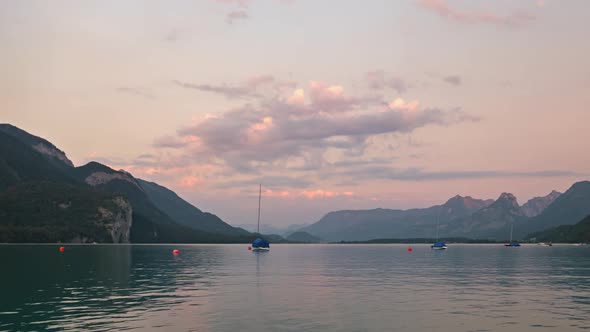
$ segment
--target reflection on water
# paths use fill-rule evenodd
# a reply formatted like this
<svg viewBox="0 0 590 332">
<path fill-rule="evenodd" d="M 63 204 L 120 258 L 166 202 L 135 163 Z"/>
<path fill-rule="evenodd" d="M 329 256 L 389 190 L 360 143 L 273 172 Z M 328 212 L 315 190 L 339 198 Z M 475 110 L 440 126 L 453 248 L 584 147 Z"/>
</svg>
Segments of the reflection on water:
<svg viewBox="0 0 590 332">
<path fill-rule="evenodd" d="M 2 269 L 0 276 L 0 331 L 90 330 L 191 331 L 279 330 L 284 331 L 531 331 L 561 331 L 590 329 L 590 248 L 569 246 L 505 248 L 497 245 L 454 245 L 446 251 L 431 251 L 428 246 L 416 246 L 410 254 L 403 245 L 274 245 L 271 252 L 252 253 L 243 245 L 179 245 L 180 255 L 172 256 L 172 245 L 70 245 L 60 254 L 57 246 L 33 245 L 1 245 L 0 250 Z"/>
</svg>

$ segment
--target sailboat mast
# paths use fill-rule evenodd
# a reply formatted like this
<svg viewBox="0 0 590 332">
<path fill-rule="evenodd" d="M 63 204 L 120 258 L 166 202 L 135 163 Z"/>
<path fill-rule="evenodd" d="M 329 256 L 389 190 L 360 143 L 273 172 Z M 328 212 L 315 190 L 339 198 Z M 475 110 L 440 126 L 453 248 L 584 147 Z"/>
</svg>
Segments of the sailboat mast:
<svg viewBox="0 0 590 332">
<path fill-rule="evenodd" d="M 260 233 L 260 222 L 261 198 L 261 185 L 260 183 L 259 192 L 259 197 L 258 214 L 257 232 L 259 235 Z"/>
<path fill-rule="evenodd" d="M 513 234 L 513 227 L 514 223 L 512 221 L 511 225 L 510 238 L 510 242 L 512 242 Z"/>
<path fill-rule="evenodd" d="M 437 217 L 436 222 L 437 220 L 436 229 L 436 241 L 434 242 L 438 242 L 439 234 L 439 221 L 440 207 L 438 207 L 437 212 Z"/>
</svg>

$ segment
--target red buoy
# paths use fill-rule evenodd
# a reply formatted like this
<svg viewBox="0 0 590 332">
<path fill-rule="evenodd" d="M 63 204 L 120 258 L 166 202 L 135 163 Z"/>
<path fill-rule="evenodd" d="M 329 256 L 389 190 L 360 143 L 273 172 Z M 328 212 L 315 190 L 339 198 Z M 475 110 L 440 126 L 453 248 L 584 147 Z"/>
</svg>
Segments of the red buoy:
<svg viewBox="0 0 590 332">
<path fill-rule="evenodd" d="M 412 252 L 413 251 L 412 247 L 408 247 L 407 251 L 408 249 L 408 252 Z"/>
<path fill-rule="evenodd" d="M 252 249 L 250 245 L 248 248 L 248 250 L 251 250 Z"/>
<path fill-rule="evenodd" d="M 178 255 L 179 254 L 179 250 L 178 249 L 174 249 L 173 252 L 174 255 Z"/>
<path fill-rule="evenodd" d="M 65 247 L 61 246 L 59 249 L 60 252 L 64 252 L 65 251 Z"/>
</svg>

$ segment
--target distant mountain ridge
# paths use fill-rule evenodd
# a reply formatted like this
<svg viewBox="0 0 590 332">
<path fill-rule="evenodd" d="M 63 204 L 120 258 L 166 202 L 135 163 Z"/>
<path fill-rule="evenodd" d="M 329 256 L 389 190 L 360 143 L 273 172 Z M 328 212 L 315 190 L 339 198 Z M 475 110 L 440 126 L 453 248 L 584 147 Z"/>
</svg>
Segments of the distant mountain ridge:
<svg viewBox="0 0 590 332">
<path fill-rule="evenodd" d="M 542 197 L 535 197 L 531 199 L 521 207 L 525 216 L 530 217 L 534 217 L 540 214 L 559 197 L 561 193 L 554 190 L 546 196 Z"/>
<path fill-rule="evenodd" d="M 286 239 L 291 242 L 308 243 L 317 243 L 321 242 L 321 239 L 310 234 L 306 232 L 301 231 L 297 231 L 289 235 Z"/>
<path fill-rule="evenodd" d="M 260 229 L 261 233 L 266 234 L 276 234 L 281 236 L 286 237 L 304 227 L 308 226 L 308 224 L 292 224 L 283 227 L 274 225 L 265 224 L 261 224 Z M 234 227 L 240 228 L 253 233 L 257 232 L 257 224 L 238 224 Z"/>
<path fill-rule="evenodd" d="M 399 210 L 385 209 L 361 210 L 347 210 L 330 212 L 317 222 L 300 230 L 328 241 L 364 241 L 379 238 L 400 238 L 435 237 L 435 227 L 438 220 L 441 225 L 445 225 L 448 221 L 469 215 L 492 203 L 492 200 L 485 200 L 475 199 L 469 196 L 464 197 L 457 195 L 443 204 L 422 209 Z"/>
<path fill-rule="evenodd" d="M 572 225 L 581 220 L 590 214 L 590 181 L 581 181 L 572 185 L 569 189 L 554 200 L 541 214 L 529 219 L 517 230 L 515 229 L 516 234 L 521 238 L 532 232 L 540 231 L 554 227 L 564 225 Z"/>
<path fill-rule="evenodd" d="M 527 238 L 538 242 L 547 242 L 570 243 L 590 243 L 590 215 L 574 225 L 564 225 L 552 228 L 539 232 L 533 233 L 528 235 Z"/>
<path fill-rule="evenodd" d="M 458 236 L 484 239 L 488 238 L 505 239 L 509 237 L 507 231 L 512 223 L 518 223 L 527 220 L 514 195 L 509 193 L 503 193 L 493 203 L 467 216 L 450 221 L 442 230 L 440 235 L 457 237 Z"/>
<path fill-rule="evenodd" d="M 513 194 L 503 193 L 495 200 L 483 200 L 456 195 L 443 204 L 421 209 L 399 210 L 382 209 L 364 210 L 346 210 L 330 212 L 315 223 L 300 230 L 328 241 L 363 241 L 387 238 L 391 239 L 412 238 L 435 238 L 437 220 L 440 237 L 467 238 L 475 238 L 489 240 L 505 240 L 509 238 L 510 227 L 514 225 L 514 238 L 522 238 L 528 233 L 563 224 L 573 224 L 590 213 L 590 182 L 582 181 L 575 184 L 563 194 L 553 191 L 546 196 L 533 198 L 521 206 Z"/>
</svg>

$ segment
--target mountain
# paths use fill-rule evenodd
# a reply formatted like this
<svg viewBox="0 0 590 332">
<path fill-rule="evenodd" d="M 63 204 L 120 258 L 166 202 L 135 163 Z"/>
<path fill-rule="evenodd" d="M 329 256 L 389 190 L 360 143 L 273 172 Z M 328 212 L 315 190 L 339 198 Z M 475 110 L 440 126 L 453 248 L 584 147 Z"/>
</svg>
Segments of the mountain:
<svg viewBox="0 0 590 332">
<path fill-rule="evenodd" d="M 468 215 L 474 212 L 491 205 L 495 201 L 491 199 L 483 200 L 475 199 L 470 196 L 463 197 L 459 195 L 456 195 L 448 200 L 443 206 L 447 210 L 443 210 L 447 215 L 447 219 L 453 219 L 461 216 Z"/>
<path fill-rule="evenodd" d="M 74 167 L 73 163 L 69 160 L 64 152 L 48 141 L 42 138 L 32 135 L 21 129 L 9 124 L 0 124 L 0 132 L 13 137 L 26 145 L 31 146 L 35 150 L 46 156 L 51 161 L 60 166 Z"/>
<path fill-rule="evenodd" d="M 203 212 L 181 198 L 174 192 L 162 186 L 155 183 L 137 179 L 138 184 L 143 190 L 147 196 L 155 206 L 157 208 L 168 215 L 175 221 L 180 224 L 196 230 L 235 236 L 246 236 L 250 233 L 240 228 L 233 227 L 223 221 L 214 214 Z"/>
<path fill-rule="evenodd" d="M 129 232 L 132 210 L 129 201 L 123 196 L 97 190 L 76 181 L 73 173 L 74 168 L 63 152 L 47 141 L 27 133 L 11 125 L 0 124 L 0 242 L 129 242 Z"/>
<path fill-rule="evenodd" d="M 260 228 L 262 233 L 278 234 L 286 237 L 302 228 L 308 226 L 308 224 L 291 224 L 285 227 L 269 225 L 270 224 L 261 224 Z M 249 232 L 255 233 L 257 230 L 257 224 L 239 224 L 234 226 L 244 229 Z"/>
<path fill-rule="evenodd" d="M 441 229 L 441 236 L 451 236 L 455 237 L 460 236 L 472 238 L 487 239 L 491 238 L 501 240 L 509 238 L 509 231 L 511 224 L 517 225 L 523 223 L 527 218 L 519 205 L 515 196 L 509 193 L 502 193 L 497 200 L 488 206 L 481 209 L 470 215 L 452 221 L 445 227 Z"/>
<path fill-rule="evenodd" d="M 482 200 L 458 195 L 448 200 L 445 204 L 422 209 L 400 210 L 381 209 L 365 210 L 348 210 L 332 212 L 327 214 L 317 222 L 300 230 L 328 241 L 362 241 L 380 238 L 405 238 L 426 237 L 435 238 L 437 219 L 441 226 L 441 231 L 452 220 L 467 216 L 491 204 L 492 200 Z"/>
<path fill-rule="evenodd" d="M 535 197 L 520 207 L 515 196 L 509 193 L 502 193 L 495 201 L 474 199 L 470 197 L 455 196 L 444 204 L 422 209 L 400 210 L 377 209 L 369 210 L 350 210 L 330 212 L 317 222 L 300 230 L 331 242 L 344 241 L 365 241 L 374 239 L 435 238 L 437 219 L 438 223 L 439 236 L 445 238 L 464 238 L 498 240 L 509 240 L 511 225 L 514 230 L 514 239 L 522 239 L 527 234 L 561 225 L 571 225 L 590 214 L 590 182 L 584 181 L 575 184 L 563 194 L 553 191 L 545 197 Z"/>
<path fill-rule="evenodd" d="M 32 181 L 50 181 L 75 182 L 69 174 L 73 168 L 55 158 L 51 155 L 48 155 L 34 148 L 34 146 L 20 139 L 12 133 L 5 132 L 8 129 L 12 129 L 6 125 L 0 125 L 0 165 L 0 190 L 23 182 Z"/>
<path fill-rule="evenodd" d="M 546 196 L 542 197 L 535 197 L 529 200 L 527 203 L 523 204 L 521 208 L 526 217 L 534 217 L 540 214 L 562 194 L 554 190 Z"/>
<path fill-rule="evenodd" d="M 0 231 L 0 242 L 200 242 L 249 242 L 254 236 L 243 230 L 231 227 L 214 215 L 200 211 L 183 200 L 171 191 L 154 183 L 138 180 L 124 170 L 116 171 L 95 161 L 76 168 L 67 157 L 65 153 L 47 140 L 37 137 L 11 125 L 0 124 Z"/>
<path fill-rule="evenodd" d="M 321 242 L 321 239 L 310 234 L 306 232 L 301 231 L 297 231 L 288 236 L 286 239 L 291 242 L 312 243 L 317 243 Z"/>
<path fill-rule="evenodd" d="M 586 243 L 590 242 L 590 215 L 574 225 L 564 225 L 539 232 L 530 234 L 525 238 L 532 239 L 539 242 L 547 242 L 570 243 Z"/>
<path fill-rule="evenodd" d="M 214 242 L 226 242 L 245 241 L 241 236 L 252 237 L 247 233 L 235 231 L 235 237 L 231 237 L 212 231 L 204 231 L 195 227 L 189 227 L 182 223 L 189 222 L 190 215 L 186 214 L 187 206 L 185 201 L 179 202 L 174 198 L 170 191 L 161 186 L 151 185 L 144 181 L 148 190 L 145 190 L 141 183 L 130 174 L 122 170 L 117 171 L 96 162 L 91 162 L 83 166 L 76 168 L 77 179 L 93 187 L 110 192 L 123 195 L 129 199 L 133 208 L 133 223 L 131 229 L 131 241 L 145 243 Z M 186 218 L 178 221 L 157 207 L 157 205 L 164 206 L 167 211 L 174 209 L 174 205 L 182 206 L 184 210 L 175 212 L 174 215 Z M 151 199 L 149 193 L 156 198 L 157 203 Z M 218 219 L 217 221 L 231 227 Z M 202 228 L 207 226 L 202 224 Z"/>
<path fill-rule="evenodd" d="M 129 243 L 129 231 L 132 220 L 132 211 L 131 204 L 123 197 L 81 186 L 64 183 L 40 182 L 30 182 L 17 185 L 0 192 L 0 242 L 67 242 L 90 243 L 94 242 L 109 243 Z"/>
<path fill-rule="evenodd" d="M 590 214 L 590 181 L 582 181 L 574 184 L 564 193 L 555 199 L 553 203 L 546 208 L 542 213 L 528 220 L 518 232 L 518 236 L 524 236 L 531 233 L 562 225 L 572 225 Z"/>
</svg>

